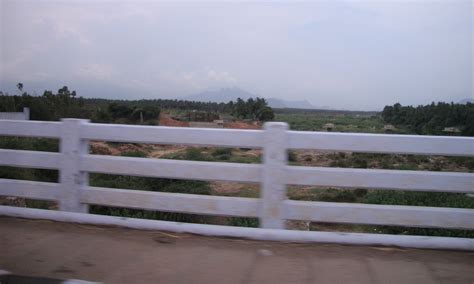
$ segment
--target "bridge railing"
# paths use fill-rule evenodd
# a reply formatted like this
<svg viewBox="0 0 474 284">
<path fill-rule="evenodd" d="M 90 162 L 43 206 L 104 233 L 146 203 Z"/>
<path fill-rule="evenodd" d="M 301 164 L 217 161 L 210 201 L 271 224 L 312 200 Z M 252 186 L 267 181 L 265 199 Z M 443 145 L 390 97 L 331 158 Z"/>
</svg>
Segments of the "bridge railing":
<svg viewBox="0 0 474 284">
<path fill-rule="evenodd" d="M 474 193 L 474 173 L 312 167 L 292 166 L 287 165 L 287 149 L 305 149 L 395 154 L 462 156 L 474 157 L 474 137 L 450 137 L 289 131 L 287 124 L 275 122 L 266 123 L 263 130 L 210 129 L 102 124 L 90 124 L 87 120 L 65 119 L 59 122 L 15 121 L 0 121 L 0 136 L 17 136 L 58 138 L 60 142 L 60 153 L 18 150 L 0 149 L 0 166 L 22 167 L 59 170 L 59 183 L 52 183 L 6 179 L 0 179 L 0 195 L 57 201 L 60 206 L 55 216 L 73 216 L 79 221 L 84 214 L 76 215 L 65 212 L 88 213 L 88 205 L 95 205 L 198 214 L 249 217 L 259 217 L 262 232 L 269 228 L 273 237 L 243 228 L 226 229 L 225 226 L 200 225 L 199 232 L 207 230 L 213 234 L 222 229 L 228 235 L 251 237 L 259 234 L 259 238 L 284 239 L 292 233 L 291 240 L 321 240 L 321 232 L 285 231 L 285 220 L 300 220 L 320 222 L 474 230 L 474 209 L 301 201 L 287 200 L 286 185 L 310 185 L 373 189 L 465 193 Z M 93 155 L 89 154 L 88 148 L 90 140 L 161 144 L 200 145 L 224 147 L 263 148 L 263 162 L 258 164 L 224 163 Z M 98 173 L 194 180 L 214 180 L 255 183 L 260 183 L 260 199 L 143 191 L 94 187 L 89 185 L 88 173 Z M 404 236 L 377 235 L 372 243 L 422 247 L 438 247 L 474 249 L 474 239 L 448 238 L 431 237 L 428 243 L 435 245 L 423 245 L 423 239 L 414 239 L 413 245 L 402 240 Z M 0 206 L 0 215 L 27 216 L 47 216 L 33 209 Z M 343 242 L 355 243 L 371 234 L 347 235 Z M 102 216 L 105 223 L 113 217 Z M 196 232 L 193 228 L 185 231 Z M 188 227 L 181 225 L 180 230 Z"/>
</svg>

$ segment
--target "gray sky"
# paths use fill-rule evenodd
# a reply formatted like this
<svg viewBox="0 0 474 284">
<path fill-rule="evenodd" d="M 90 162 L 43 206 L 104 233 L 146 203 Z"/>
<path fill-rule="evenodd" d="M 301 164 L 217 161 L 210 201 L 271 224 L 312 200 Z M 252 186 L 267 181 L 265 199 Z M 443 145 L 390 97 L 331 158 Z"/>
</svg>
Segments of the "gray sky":
<svg viewBox="0 0 474 284">
<path fill-rule="evenodd" d="M 15 83 L 23 82 L 26 90 L 40 94 L 46 89 L 56 90 L 65 84 L 82 96 L 132 99 L 149 98 L 176 98 L 207 90 L 236 86 L 261 96 L 296 100 L 305 99 L 317 106 L 329 106 L 337 108 L 374 110 L 396 102 L 404 104 L 425 104 L 434 101 L 458 101 L 464 98 L 473 98 L 473 1 L 342 1 L 282 2 L 193 2 L 30 1 L 16 1 L 0 0 L 1 36 L 0 89 L 15 94 Z"/>
</svg>

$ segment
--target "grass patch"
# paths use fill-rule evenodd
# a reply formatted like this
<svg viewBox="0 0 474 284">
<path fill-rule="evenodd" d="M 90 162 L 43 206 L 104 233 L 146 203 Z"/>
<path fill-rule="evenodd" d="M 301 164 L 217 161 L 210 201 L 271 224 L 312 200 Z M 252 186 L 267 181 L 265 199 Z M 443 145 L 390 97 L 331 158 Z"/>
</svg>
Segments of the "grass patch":
<svg viewBox="0 0 474 284">
<path fill-rule="evenodd" d="M 4 136 L 0 136 L 0 148 L 4 149 L 23 150 L 45 151 L 48 152 L 59 152 L 59 140 L 57 139 L 40 138 L 20 137 L 10 136 L 8 137 Z"/>
</svg>

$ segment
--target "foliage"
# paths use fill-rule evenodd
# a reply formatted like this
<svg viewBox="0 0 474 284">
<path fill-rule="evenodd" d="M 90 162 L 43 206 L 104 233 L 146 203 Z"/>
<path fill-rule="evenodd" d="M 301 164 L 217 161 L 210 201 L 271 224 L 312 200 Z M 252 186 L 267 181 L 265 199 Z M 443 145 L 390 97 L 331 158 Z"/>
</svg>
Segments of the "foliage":
<svg viewBox="0 0 474 284">
<path fill-rule="evenodd" d="M 21 111 L 23 107 L 30 107 L 30 118 L 33 120 L 58 120 L 61 118 L 90 118 L 91 112 L 84 107 L 85 101 L 82 97 L 76 98 L 76 91 L 70 91 L 66 85 L 58 90 L 56 94 L 48 90 L 44 91 L 43 96 L 32 96 L 25 92 L 20 96 L 16 96 L 0 95 L 0 111 Z"/>
<path fill-rule="evenodd" d="M 190 147 L 186 149 L 184 158 L 185 160 L 198 161 L 207 161 L 208 159 L 208 157 L 203 154 L 201 150 L 202 149 L 191 147 Z"/>
<path fill-rule="evenodd" d="M 27 150 L 42 151 L 53 152 L 59 152 L 59 141 L 56 139 L 38 138 L 22 137 L 18 137 L 13 136 L 9 137 L 0 137 L 0 149 Z"/>
<path fill-rule="evenodd" d="M 255 227 L 253 228 L 259 227 L 259 219 L 257 218 L 237 217 L 229 217 L 228 220 L 228 225 L 232 226 L 247 227 Z"/>
<path fill-rule="evenodd" d="M 273 110 L 269 107 L 265 99 L 257 97 L 256 99 L 250 98 L 246 101 L 245 101 L 240 98 L 237 99 L 236 104 L 232 103 L 232 115 L 233 115 L 239 118 L 246 119 L 256 120 L 260 121 L 264 121 L 273 120 L 274 116 Z"/>
<path fill-rule="evenodd" d="M 392 106 L 387 106 L 383 109 L 382 116 L 385 122 L 397 125 L 405 126 L 413 132 L 419 134 L 430 134 L 443 135 L 443 129 L 447 127 L 459 127 L 462 132 L 462 135 L 469 136 L 474 136 L 474 104 L 471 103 L 463 104 L 446 103 L 440 102 L 436 104 L 434 102 L 429 105 L 413 107 L 414 106 L 402 106 L 401 104 L 397 103 Z"/>
<path fill-rule="evenodd" d="M 141 157 L 143 158 L 147 156 L 147 154 L 146 153 L 142 151 L 137 150 L 135 151 L 129 151 L 123 152 L 122 151 L 121 156 L 134 157 Z"/>
<path fill-rule="evenodd" d="M 260 163 L 260 156 L 256 156 L 252 155 L 248 156 L 244 155 L 238 155 L 238 151 L 234 152 L 231 148 L 218 148 L 211 151 L 207 148 L 197 147 L 189 147 L 184 151 L 170 154 L 162 156 L 162 158 L 167 159 L 185 160 L 200 161 L 221 161 L 237 163 Z"/>
<path fill-rule="evenodd" d="M 293 150 L 289 150 L 287 154 L 288 154 L 288 161 L 291 162 L 297 162 L 297 159 L 298 157 L 295 151 Z"/>
<path fill-rule="evenodd" d="M 180 111 L 201 111 L 207 113 L 212 113 L 215 117 L 222 113 L 235 113 L 238 117 L 243 118 L 264 121 L 270 120 L 274 118 L 273 110 L 269 107 L 264 99 L 258 98 L 254 99 L 250 98 L 246 103 L 240 99 L 235 103 L 231 101 L 227 103 L 201 102 L 181 100 L 167 100 L 163 99 L 145 100 L 114 100 L 78 97 L 75 91 L 70 91 L 67 86 L 62 87 L 55 93 L 49 90 L 45 90 L 42 96 L 34 96 L 23 91 L 23 84 L 19 82 L 17 86 L 22 95 L 16 95 L 12 96 L 6 93 L 0 92 L 0 111 L 5 112 L 12 112 L 21 111 L 23 107 L 30 107 L 30 118 L 33 120 L 56 121 L 62 118 L 79 118 L 90 119 L 94 122 L 105 123 L 141 123 L 149 125 L 156 125 L 158 120 L 161 109 L 175 110 Z"/>
<path fill-rule="evenodd" d="M 230 148 L 216 148 L 212 153 L 212 155 L 215 159 L 220 160 L 229 160 L 232 156 L 232 149 Z"/>
<path fill-rule="evenodd" d="M 287 122 L 292 130 L 315 131 L 323 131 L 325 123 L 333 123 L 335 126 L 335 131 L 340 132 L 365 132 L 372 133 L 383 132 L 384 123 L 380 116 L 374 115 L 353 114 L 352 112 L 344 112 L 333 115 L 324 111 L 318 112 L 319 111 L 287 113 L 277 110 L 275 120 L 280 121 Z"/>
</svg>

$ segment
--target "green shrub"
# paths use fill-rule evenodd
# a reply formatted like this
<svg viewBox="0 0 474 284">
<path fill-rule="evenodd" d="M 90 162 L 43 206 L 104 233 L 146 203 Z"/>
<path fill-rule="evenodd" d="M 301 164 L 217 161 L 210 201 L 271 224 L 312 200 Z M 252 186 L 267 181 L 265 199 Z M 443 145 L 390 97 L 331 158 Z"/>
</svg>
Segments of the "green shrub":
<svg viewBox="0 0 474 284">
<path fill-rule="evenodd" d="M 330 188 L 324 189 L 314 188 L 310 190 L 310 191 L 303 195 L 295 193 L 294 195 L 290 190 L 289 195 L 290 199 L 296 200 L 313 201 L 339 202 L 354 202 L 358 201 L 356 193 L 352 190 Z"/>
<path fill-rule="evenodd" d="M 231 156 L 228 161 L 230 162 L 239 163 L 253 163 L 253 164 L 262 162 L 261 161 L 261 157 L 257 156 Z"/>
<path fill-rule="evenodd" d="M 297 162 L 298 158 L 298 157 L 295 151 L 291 150 L 289 150 L 288 153 L 288 161 L 291 162 Z"/>
<path fill-rule="evenodd" d="M 232 149 L 230 148 L 217 148 L 212 152 L 212 156 L 217 160 L 226 160 L 224 161 L 230 160 L 230 159 L 232 156 Z"/>
<path fill-rule="evenodd" d="M 201 149 L 192 147 L 190 147 L 186 149 L 184 157 L 185 160 L 200 161 L 205 161 L 210 160 L 202 153 Z"/>
<path fill-rule="evenodd" d="M 409 164 L 405 163 L 398 166 L 399 171 L 400 170 L 417 170 L 418 167 L 416 165 L 408 163 Z"/>
<path fill-rule="evenodd" d="M 0 137 L 0 148 L 4 149 L 25 150 L 43 151 L 52 152 L 59 152 L 59 139 L 34 138 L 26 137 Z"/>
<path fill-rule="evenodd" d="M 366 189 L 361 189 L 359 188 L 354 190 L 354 195 L 359 198 L 362 197 L 363 197 L 367 194 L 368 190 Z"/>
<path fill-rule="evenodd" d="M 368 166 L 367 160 L 361 158 L 357 158 L 353 160 L 353 167 L 356 168 L 367 168 Z"/>
<path fill-rule="evenodd" d="M 132 157 L 143 157 L 141 158 L 147 157 L 147 154 L 145 152 L 138 150 L 134 150 L 136 151 L 126 151 L 121 153 L 121 156 Z"/>
<path fill-rule="evenodd" d="M 337 167 L 344 168 L 349 167 L 349 165 L 347 161 L 345 160 L 332 160 L 329 165 L 331 167 Z"/>
<path fill-rule="evenodd" d="M 30 168 L 20 168 L 12 167 L 0 166 L 0 178 L 11 179 L 27 180 L 47 182 L 58 182 L 58 171 L 56 170 L 34 169 Z"/>
<path fill-rule="evenodd" d="M 217 148 L 212 152 L 212 156 L 213 156 L 217 157 L 215 156 L 228 155 L 232 155 L 232 149 L 230 148 Z"/>
<path fill-rule="evenodd" d="M 254 218 L 238 217 L 229 217 L 228 220 L 228 225 L 232 226 L 247 227 L 259 227 L 259 222 L 258 218 Z"/>
</svg>

